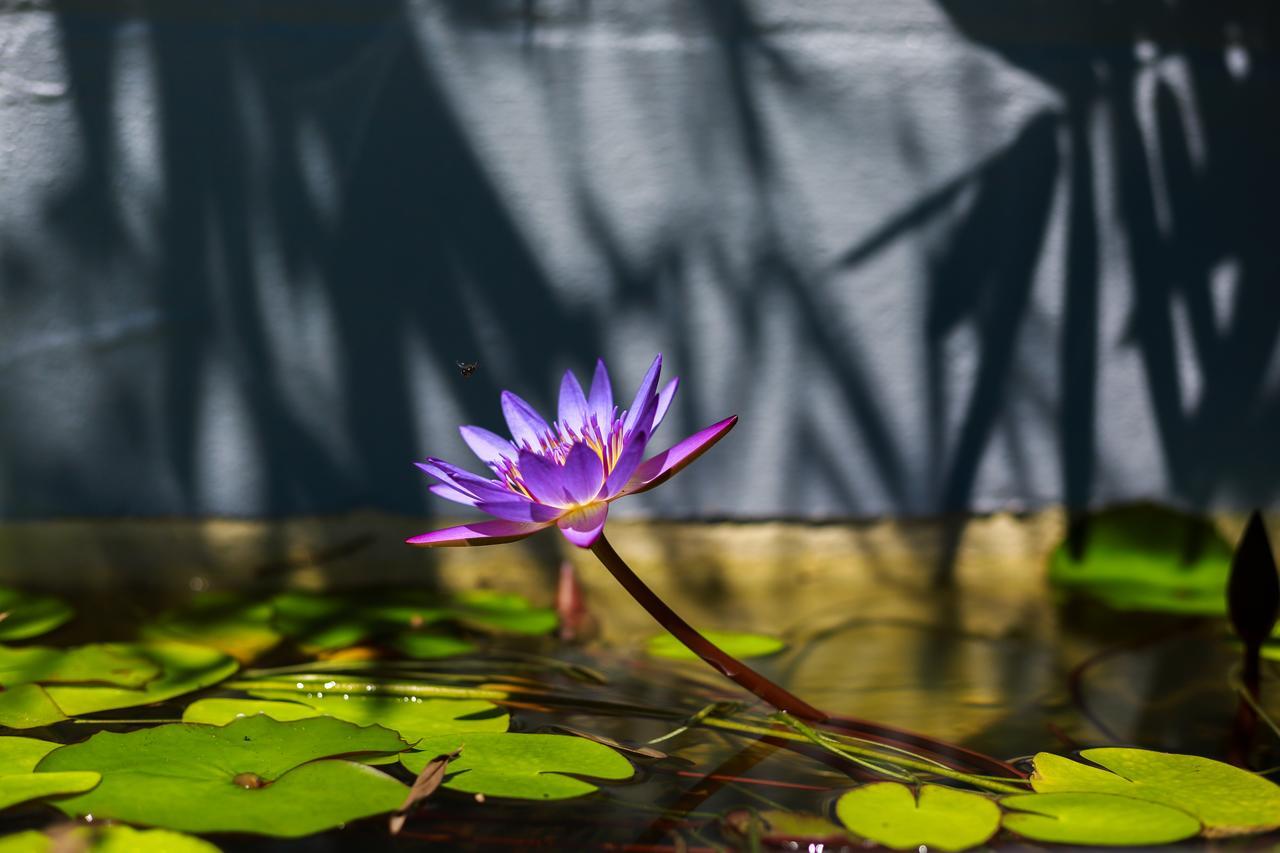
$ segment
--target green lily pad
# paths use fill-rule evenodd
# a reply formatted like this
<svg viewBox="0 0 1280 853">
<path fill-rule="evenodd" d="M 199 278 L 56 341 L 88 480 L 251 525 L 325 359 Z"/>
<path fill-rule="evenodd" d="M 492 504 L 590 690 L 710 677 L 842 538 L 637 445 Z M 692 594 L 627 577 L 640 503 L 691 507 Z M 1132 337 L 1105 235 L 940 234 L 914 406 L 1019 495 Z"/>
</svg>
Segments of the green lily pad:
<svg viewBox="0 0 1280 853">
<path fill-rule="evenodd" d="M 97 789 L 55 803 L 72 817 L 86 814 L 189 832 L 245 832 L 287 837 L 307 835 L 360 818 L 395 810 L 408 794 L 406 786 L 368 766 L 334 757 L 363 753 L 396 753 L 407 747 L 397 734 L 381 727 L 360 727 L 325 716 L 283 723 L 258 714 L 220 727 L 179 723 L 121 734 L 101 732 L 81 743 L 54 750 L 37 766 L 39 772 L 97 769 L 103 777 Z"/>
<path fill-rule="evenodd" d="M 983 796 L 938 785 L 922 785 L 917 794 L 906 786 L 895 782 L 878 782 L 861 786 L 842 795 L 836 805 L 836 813 L 841 822 L 855 833 L 892 849 L 918 849 L 921 845 L 945 851 L 959 851 L 984 843 L 999 829 L 1001 812 L 993 801 Z"/>
<path fill-rule="evenodd" d="M 36 683 L 48 684 L 57 683 L 104 684 L 132 688 L 140 687 L 158 676 L 161 669 L 153 661 L 138 653 L 127 644 L 92 644 L 65 649 L 35 646 L 23 647 L 0 647 L 0 685 L 7 687 L 21 684 Z"/>
<path fill-rule="evenodd" d="M 1232 766 L 1203 757 L 1124 748 L 1096 748 L 1083 750 L 1081 756 L 1099 767 L 1091 766 L 1048 753 L 1039 753 L 1034 758 L 1035 772 L 1030 779 L 1036 792 L 1109 793 L 1157 803 L 1186 812 L 1201 822 L 1207 837 L 1260 833 L 1280 827 L 1280 787 L 1266 779 Z"/>
<path fill-rule="evenodd" d="M 1108 846 L 1160 845 L 1173 843 L 1196 835 L 1201 831 L 1200 822 L 1186 812 L 1158 803 L 1113 794 L 1091 793 L 1039 793 L 1009 796 L 1000 801 L 1007 811 L 1004 817 L 1003 827 L 1032 840 L 1051 843 Z"/>
<path fill-rule="evenodd" d="M 443 622 L 454 622 L 479 631 L 498 634 L 541 635 L 554 630 L 558 618 L 553 610 L 534 607 L 521 596 L 482 590 L 469 592 L 447 599 L 420 593 L 373 593 L 337 596 L 296 591 L 280 594 L 273 600 L 275 628 L 307 650 L 326 651 L 347 647 L 371 639 L 395 637 Z"/>
<path fill-rule="evenodd" d="M 407 632 L 394 637 L 389 644 L 406 657 L 419 660 L 430 660 L 446 658 L 473 652 L 477 648 L 474 644 L 460 638 L 446 635 L 414 632 Z"/>
<path fill-rule="evenodd" d="M 1225 590 L 1233 551 L 1209 521 L 1165 508 L 1141 505 L 1120 508 L 1090 516 L 1077 531 L 1083 550 L 1078 557 L 1072 554 L 1072 537 L 1060 544 L 1051 555 L 1049 577 L 1052 583 L 1067 589 L 1088 594 L 1115 608 L 1125 610 L 1148 610 L 1184 614 L 1221 615 L 1226 611 Z"/>
<path fill-rule="evenodd" d="M 259 700 L 212 699 L 201 700 L 188 707 L 183 716 L 184 722 L 203 722 L 221 725 L 237 717 L 263 713 L 275 719 L 302 719 L 325 715 L 361 725 L 380 725 L 397 732 L 408 742 L 449 732 L 505 732 L 509 724 L 508 714 L 497 705 L 483 700 L 405 698 L 324 693 L 320 696 L 281 691 L 250 691 Z"/>
<path fill-rule="evenodd" d="M 551 800 L 571 798 L 594 792 L 598 786 L 563 774 L 613 780 L 629 779 L 634 773 L 632 765 L 620 754 L 596 742 L 582 738 L 562 735 L 468 732 L 426 738 L 416 745 L 416 752 L 402 754 L 401 763 L 416 776 L 434 757 L 461 749 L 461 755 L 450 763 L 444 787 L 464 792 L 531 800 Z"/>
<path fill-rule="evenodd" d="M 243 663 L 249 662 L 279 643 L 282 635 L 272 627 L 273 607 L 271 601 L 255 601 L 231 594 L 210 594 L 206 593 L 185 609 L 163 615 L 153 623 L 144 627 L 141 633 L 144 639 L 156 641 L 175 641 L 211 647 L 231 655 Z"/>
<path fill-rule="evenodd" d="M 26 639 L 46 633 L 62 625 L 72 617 L 73 609 L 60 599 L 52 596 L 27 593 L 9 588 L 0 588 L 0 643 Z"/>
<path fill-rule="evenodd" d="M 135 652 L 162 670 L 158 677 L 137 689 L 91 686 L 55 685 L 46 687 L 45 691 L 56 706 L 69 717 L 154 703 L 218 683 L 235 672 L 238 666 L 235 660 L 218 650 L 180 643 L 150 643 L 146 644 L 116 644 L 121 648 Z"/>
<path fill-rule="evenodd" d="M 739 658 L 758 658 L 775 654 L 786 648 L 786 643 L 777 637 L 760 634 L 720 631 L 704 631 L 702 635 L 730 655 Z M 683 660 L 699 660 L 698 656 L 672 635 L 663 633 L 650 638 L 646 643 L 645 650 L 648 655 L 660 658 Z"/>
<path fill-rule="evenodd" d="M 64 721 L 67 717 L 43 688 L 35 684 L 23 684 L 0 691 L 0 725 L 14 729 L 29 729 Z"/>
<path fill-rule="evenodd" d="M 0 853 L 59 853 L 70 850 L 80 853 L 219 853 L 219 849 L 211 843 L 192 836 L 165 830 L 139 830 L 123 825 L 94 827 L 73 827 L 60 830 L 55 837 L 36 830 L 22 832 L 0 838 Z"/>
<path fill-rule="evenodd" d="M 0 737 L 0 810 L 19 803 L 48 796 L 84 792 L 97 785 L 100 778 L 97 772 L 33 773 L 34 769 L 40 760 L 52 750 L 58 748 L 59 744 L 25 737 Z"/>
</svg>

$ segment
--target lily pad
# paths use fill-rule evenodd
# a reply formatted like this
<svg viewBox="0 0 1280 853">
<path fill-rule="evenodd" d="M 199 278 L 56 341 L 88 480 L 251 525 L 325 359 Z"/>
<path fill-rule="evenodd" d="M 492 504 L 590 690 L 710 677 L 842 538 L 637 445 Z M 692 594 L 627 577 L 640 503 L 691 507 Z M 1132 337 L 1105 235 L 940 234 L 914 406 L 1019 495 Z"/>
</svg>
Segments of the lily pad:
<svg viewBox="0 0 1280 853">
<path fill-rule="evenodd" d="M 1034 789 L 1039 793 L 1068 792 L 1116 794 L 1166 805 L 1190 814 L 1203 824 L 1205 835 L 1211 837 L 1260 833 L 1280 827 L 1280 787 L 1266 779 L 1235 767 L 1203 757 L 1124 748 L 1095 748 L 1081 751 L 1081 756 L 1099 767 L 1088 765 L 1048 753 L 1035 755 L 1035 771 L 1031 778 Z"/>
<path fill-rule="evenodd" d="M 407 632 L 394 637 L 390 642 L 391 646 L 408 658 L 420 660 L 434 660 L 475 652 L 476 646 L 472 643 L 457 637 L 447 635 Z"/>
<path fill-rule="evenodd" d="M 397 734 L 381 727 L 362 727 L 326 717 L 284 723 L 257 714 L 220 727 L 179 723 L 122 734 L 102 732 L 81 743 L 54 750 L 37 766 L 39 772 L 97 769 L 104 779 L 95 790 L 59 801 L 56 805 L 72 817 L 86 814 L 189 832 L 246 832 L 288 837 L 307 835 L 360 818 L 395 810 L 409 791 L 404 785 L 368 766 L 334 757 L 364 753 L 396 753 L 407 747 Z"/>
<path fill-rule="evenodd" d="M 758 658 L 775 654 L 786 648 L 786 642 L 776 637 L 760 634 L 720 631 L 704 631 L 704 636 L 727 653 L 738 658 Z M 683 660 L 698 660 L 698 656 L 673 636 L 665 633 L 649 638 L 644 649 L 648 655 L 661 658 Z"/>
<path fill-rule="evenodd" d="M 1108 846 L 1157 845 L 1168 844 L 1197 835 L 1201 829 L 1200 822 L 1185 812 L 1165 805 L 1113 794 L 1091 793 L 1039 793 L 1009 796 L 1000 801 L 1007 811 L 1004 817 L 1003 827 L 1032 840 L 1051 843 Z"/>
<path fill-rule="evenodd" d="M 70 849 L 82 853 L 220 853 L 216 846 L 199 838 L 166 830 L 139 830 L 122 825 L 95 827 L 69 827 L 52 834 L 31 830 L 0 838 L 0 853 L 61 853 Z"/>
<path fill-rule="evenodd" d="M 482 632 L 491 633 L 536 636 L 548 634 L 558 626 L 558 617 L 553 609 L 535 607 L 525 598 L 516 594 L 487 590 L 473 590 L 459 593 L 447 609 L 449 619 Z"/>
<path fill-rule="evenodd" d="M 0 810 L 19 803 L 48 796 L 84 792 L 98 784 L 100 776 L 97 772 L 34 773 L 34 769 L 40 760 L 51 751 L 59 747 L 57 743 L 22 737 L 0 737 Z"/>
<path fill-rule="evenodd" d="M 498 706 L 482 700 L 403 698 L 324 693 L 320 696 L 280 691 L 249 691 L 260 700 L 206 699 L 189 706 L 182 718 L 187 722 L 204 722 L 221 725 L 237 717 L 261 713 L 280 720 L 309 718 L 325 715 L 361 725 L 380 725 L 397 732 L 408 742 L 449 732 L 505 732 L 509 724 L 508 714 Z"/>
<path fill-rule="evenodd" d="M 937 785 L 922 785 L 917 794 L 904 785 L 894 782 L 879 782 L 861 786 L 842 795 L 836 805 L 836 813 L 841 822 L 855 833 L 892 849 L 917 849 L 922 846 L 945 851 L 959 851 L 984 843 L 999 829 L 1000 811 L 993 801 L 983 796 Z"/>
<path fill-rule="evenodd" d="M 634 773 L 632 765 L 618 753 L 598 743 L 578 737 L 560 735 L 468 732 L 427 738 L 418 743 L 415 752 L 402 754 L 401 763 L 416 775 L 435 757 L 462 749 L 461 755 L 450 763 L 443 787 L 464 792 L 531 800 L 552 800 L 572 798 L 596 791 L 597 785 L 563 774 L 613 780 L 629 779 Z"/>
<path fill-rule="evenodd" d="M 161 667 L 126 644 L 92 644 L 64 649 L 38 646 L 18 647 L 0 646 L 0 684 L 6 687 L 31 683 L 61 683 L 102 684 L 133 688 L 140 687 L 158 676 Z"/>
<path fill-rule="evenodd" d="M 163 615 L 142 630 L 143 639 L 182 642 L 215 648 L 233 656 L 242 663 L 249 662 L 279 643 L 282 635 L 272 627 L 273 607 L 270 601 L 249 600 L 233 594 L 210 594 L 206 593 L 187 608 Z"/>
<path fill-rule="evenodd" d="M 69 717 L 154 703 L 218 683 L 235 672 L 238 667 L 234 659 L 217 650 L 181 643 L 150 643 L 146 644 L 117 644 L 122 648 L 136 653 L 161 669 L 159 676 L 138 689 L 91 686 L 55 685 L 45 688 L 49 698 Z"/>
<path fill-rule="evenodd" d="M 35 684 L 22 684 L 0 691 L 0 725 L 14 729 L 29 729 L 64 721 L 67 717 L 43 688 Z"/>
<path fill-rule="evenodd" d="M 1146 610 L 1185 614 L 1221 615 L 1226 611 L 1225 590 L 1233 551 L 1209 521 L 1162 507 L 1141 505 L 1120 508 L 1094 515 L 1079 523 L 1051 555 L 1049 576 L 1052 583 L 1074 591 L 1086 593 L 1120 610 Z"/>
<path fill-rule="evenodd" d="M 0 588 L 0 642 L 28 639 L 51 631 L 68 621 L 73 615 L 73 609 L 62 600 L 52 596 L 28 593 L 8 588 Z"/>
</svg>

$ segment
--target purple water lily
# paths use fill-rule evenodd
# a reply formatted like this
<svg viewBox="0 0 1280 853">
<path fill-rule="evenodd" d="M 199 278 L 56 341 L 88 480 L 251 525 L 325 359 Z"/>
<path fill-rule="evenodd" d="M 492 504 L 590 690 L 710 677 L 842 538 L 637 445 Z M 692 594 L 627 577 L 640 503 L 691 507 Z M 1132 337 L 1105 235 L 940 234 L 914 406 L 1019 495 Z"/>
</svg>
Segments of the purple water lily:
<svg viewBox="0 0 1280 853">
<path fill-rule="evenodd" d="M 555 523 L 571 543 L 589 549 L 600 539 L 611 501 L 656 487 L 697 458 L 735 425 L 736 415 L 711 425 L 647 460 L 643 458 L 650 439 L 668 411 L 680 381 L 674 378 L 659 390 L 661 354 L 652 362 L 628 410 L 620 411 L 616 408 L 609 376 L 603 360 L 598 361 L 588 393 L 571 371 L 566 372 L 560 386 L 558 420 L 549 425 L 531 405 L 510 391 L 502 391 L 501 407 L 513 440 L 476 426 L 461 426 L 462 438 L 497 478 L 482 477 L 433 457 L 416 464 L 439 481 L 429 488 L 435 495 L 483 510 L 495 519 L 428 532 L 408 539 L 408 543 L 424 547 L 494 544 L 519 540 Z"/>
</svg>

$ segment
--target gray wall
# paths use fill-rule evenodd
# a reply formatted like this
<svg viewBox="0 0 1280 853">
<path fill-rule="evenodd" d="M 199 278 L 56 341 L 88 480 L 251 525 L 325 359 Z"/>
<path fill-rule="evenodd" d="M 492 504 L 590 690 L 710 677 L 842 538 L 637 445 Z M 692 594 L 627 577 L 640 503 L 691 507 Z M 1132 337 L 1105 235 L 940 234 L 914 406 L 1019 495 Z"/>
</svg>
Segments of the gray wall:
<svg viewBox="0 0 1280 853">
<path fill-rule="evenodd" d="M 628 395 L 655 350 L 685 379 L 665 439 L 737 411 L 743 423 L 722 445 L 666 487 L 629 504 L 633 512 L 661 515 L 818 517 L 1103 503 L 1137 497 L 1213 506 L 1275 505 L 1280 494 L 1280 274 L 1280 71 L 1275 4 L 1077 0 L 758 0 L 243 0 L 216 4 L 191 0 L 0 0 L 0 515 L 16 518 L 87 514 L 295 514 L 369 506 L 428 514 L 443 511 L 409 462 L 428 454 L 466 460 L 456 423 L 500 424 L 496 393 L 505 386 L 549 407 L 560 371 L 606 356 Z M 475 359 L 480 371 L 464 380 L 453 362 Z"/>
</svg>

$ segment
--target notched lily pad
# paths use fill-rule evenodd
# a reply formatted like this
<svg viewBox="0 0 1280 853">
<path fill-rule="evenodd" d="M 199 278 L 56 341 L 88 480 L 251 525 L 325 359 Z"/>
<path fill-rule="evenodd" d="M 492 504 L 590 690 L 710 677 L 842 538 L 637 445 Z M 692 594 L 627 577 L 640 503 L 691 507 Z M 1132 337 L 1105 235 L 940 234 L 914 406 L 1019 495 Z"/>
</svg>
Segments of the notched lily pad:
<svg viewBox="0 0 1280 853">
<path fill-rule="evenodd" d="M 597 785 L 564 774 L 611 780 L 628 779 L 634 774 L 634 768 L 623 756 L 603 745 L 578 737 L 547 734 L 484 733 L 479 732 L 429 737 L 418 743 L 415 752 L 403 754 L 400 762 L 416 775 L 435 757 L 462 748 L 462 754 L 450 763 L 443 787 L 464 792 L 531 800 L 554 800 L 576 797 L 596 791 Z"/>
<path fill-rule="evenodd" d="M 0 853 L 103 853 L 220 853 L 216 846 L 199 838 L 166 830 L 139 830 L 123 825 L 93 827 L 79 826 L 61 827 L 48 833 L 32 830 L 0 838 Z"/>
<path fill-rule="evenodd" d="M 34 684 L 23 684 L 0 691 L 0 725 L 14 729 L 26 729 L 49 725 L 66 720 L 67 717 L 41 686 Z"/>
<path fill-rule="evenodd" d="M 54 704 L 67 716 L 76 716 L 155 703 L 218 683 L 236 671 L 238 666 L 234 659 L 218 650 L 180 643 L 114 644 L 145 659 L 161 671 L 158 676 L 138 689 L 85 685 L 49 685 L 45 691 Z"/>
<path fill-rule="evenodd" d="M 1115 794 L 1091 793 L 1038 793 L 1004 797 L 1000 804 L 1007 810 L 1003 822 L 1004 827 L 1032 840 L 1051 843 L 1108 846 L 1158 845 L 1171 843 L 1195 836 L 1201 831 L 1201 823 L 1186 812 L 1162 804 Z"/>
<path fill-rule="evenodd" d="M 1094 514 L 1076 523 L 1065 540 L 1051 554 L 1049 577 L 1052 583 L 1067 589 L 1087 594 L 1121 610 L 1146 610 L 1186 614 L 1220 615 L 1226 612 L 1225 592 L 1232 553 L 1230 547 L 1208 520 L 1156 506 L 1136 505 Z"/>
<path fill-rule="evenodd" d="M 0 588 L 0 643 L 28 639 L 48 632 L 67 622 L 73 615 L 73 609 L 61 599 L 51 596 L 24 592 L 10 588 Z"/>
<path fill-rule="evenodd" d="M 155 679 L 160 674 L 160 667 L 129 644 L 91 644 L 63 649 L 43 646 L 11 647 L 0 646 L 0 685 L 9 687 L 21 684 L 38 683 L 44 684 L 67 683 L 114 685 L 129 688 L 138 688 Z"/>
<path fill-rule="evenodd" d="M 248 663 L 280 642 L 282 635 L 272 627 L 273 607 L 270 601 L 253 600 L 232 594 L 205 593 L 186 608 L 163 615 L 142 630 L 143 639 L 158 641 L 175 641 L 215 648 L 233 656 L 242 663 Z"/>
<path fill-rule="evenodd" d="M 84 792 L 97 785 L 101 775 L 95 772 L 34 773 L 34 769 L 40 760 L 51 751 L 59 747 L 57 743 L 22 737 L 0 737 L 0 810 L 19 803 L 50 796 Z"/>
<path fill-rule="evenodd" d="M 983 796 L 938 785 L 922 785 L 918 792 L 896 782 L 879 782 L 861 786 L 842 795 L 836 805 L 836 815 L 844 825 L 857 834 L 893 849 L 919 849 L 921 845 L 945 851 L 959 851 L 984 843 L 999 829 L 1000 811 L 993 801 Z"/>
<path fill-rule="evenodd" d="M 102 817 L 189 832 L 245 832 L 287 837 L 307 835 L 361 818 L 396 810 L 409 790 L 399 782 L 367 766 L 335 757 L 372 753 L 395 754 L 407 747 L 396 733 L 380 727 L 362 727 L 326 717 L 284 723 L 260 715 L 239 719 L 223 727 L 188 724 L 170 724 L 123 734 L 100 732 L 86 741 L 54 750 L 36 767 L 39 772 L 96 769 L 103 779 L 95 790 L 55 803 L 69 815 Z"/>
<path fill-rule="evenodd" d="M 738 658 L 758 658 L 775 654 L 786 648 L 786 643 L 779 638 L 767 635 L 739 632 L 717 631 L 703 631 L 704 636 L 727 653 Z M 646 642 L 645 649 L 646 653 L 653 657 L 682 660 L 698 660 L 697 656 L 672 635 L 663 633 L 652 637 Z"/>
<path fill-rule="evenodd" d="M 1124 748 L 1095 748 L 1081 751 L 1081 756 L 1098 767 L 1091 766 L 1049 753 L 1035 755 L 1035 772 L 1030 779 L 1036 792 L 1108 793 L 1159 803 L 1185 812 L 1202 822 L 1205 836 L 1214 837 L 1260 833 L 1280 827 L 1280 787 L 1266 779 L 1235 767 L 1203 757 Z"/>
</svg>

